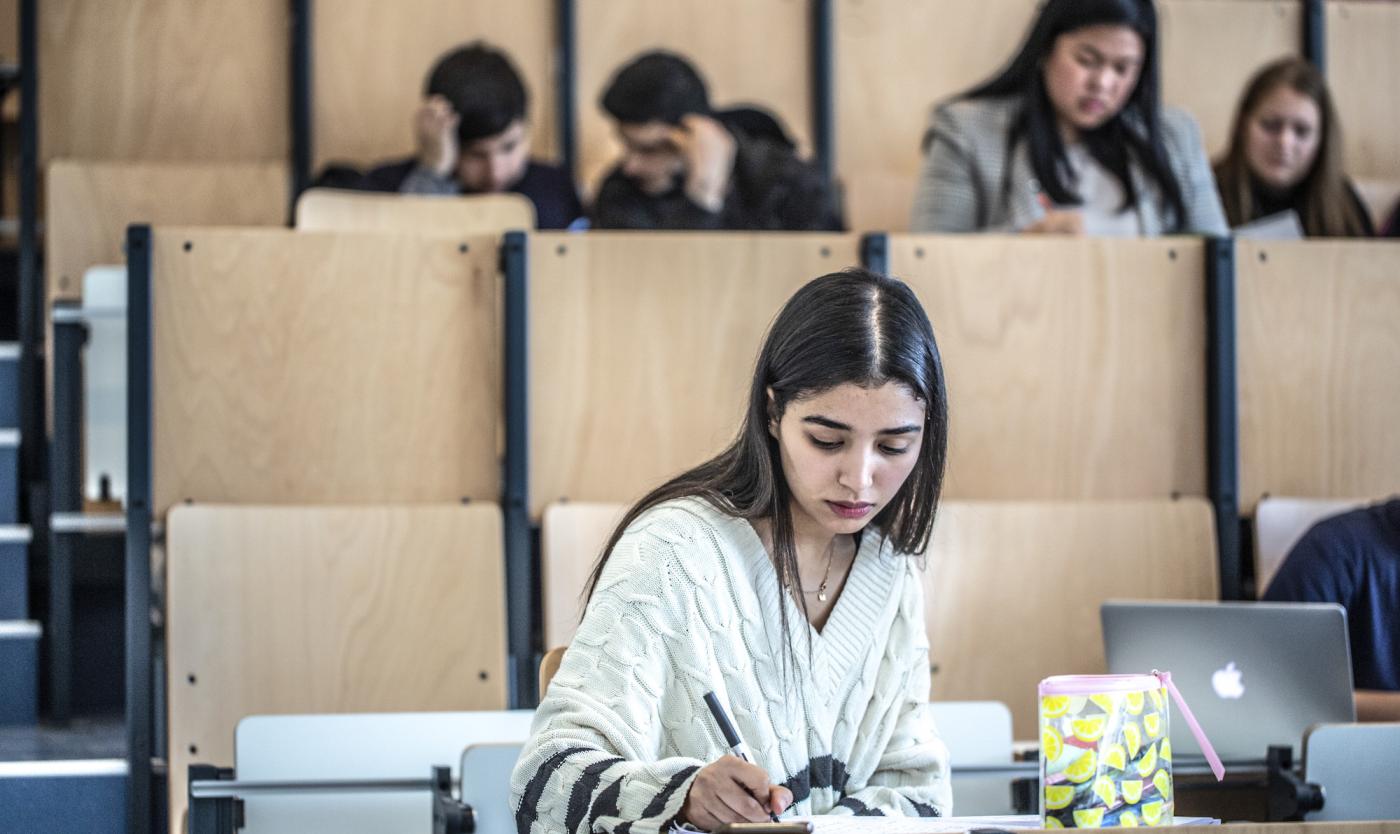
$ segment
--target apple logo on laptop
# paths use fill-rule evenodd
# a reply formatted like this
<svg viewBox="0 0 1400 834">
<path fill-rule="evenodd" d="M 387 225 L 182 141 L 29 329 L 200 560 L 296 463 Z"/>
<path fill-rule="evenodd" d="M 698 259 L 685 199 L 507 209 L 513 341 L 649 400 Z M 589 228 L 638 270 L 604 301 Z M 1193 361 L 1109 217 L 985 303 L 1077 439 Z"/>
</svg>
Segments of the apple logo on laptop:
<svg viewBox="0 0 1400 834">
<path fill-rule="evenodd" d="M 1235 661 L 1230 661 L 1226 667 L 1213 672 L 1211 679 L 1211 684 L 1216 694 L 1223 699 L 1239 699 L 1244 695 L 1245 688 L 1242 682 L 1242 672 L 1236 668 Z"/>
</svg>

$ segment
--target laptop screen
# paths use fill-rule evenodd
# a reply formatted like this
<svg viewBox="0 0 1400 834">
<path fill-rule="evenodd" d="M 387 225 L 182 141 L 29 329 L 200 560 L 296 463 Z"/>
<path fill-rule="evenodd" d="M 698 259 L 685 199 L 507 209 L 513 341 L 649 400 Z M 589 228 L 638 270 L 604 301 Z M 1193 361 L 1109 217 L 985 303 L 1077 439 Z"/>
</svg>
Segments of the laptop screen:
<svg viewBox="0 0 1400 834">
<path fill-rule="evenodd" d="M 1270 745 L 1290 745 L 1300 758 L 1303 734 L 1314 723 L 1354 721 L 1354 703 L 1345 610 L 1336 604 L 1109 601 L 1102 605 L 1101 614 L 1108 671 L 1114 673 L 1168 671 L 1221 759 L 1237 762 L 1263 761 Z M 1190 758 L 1203 755 L 1179 710 L 1169 720 L 1172 749 Z"/>
</svg>

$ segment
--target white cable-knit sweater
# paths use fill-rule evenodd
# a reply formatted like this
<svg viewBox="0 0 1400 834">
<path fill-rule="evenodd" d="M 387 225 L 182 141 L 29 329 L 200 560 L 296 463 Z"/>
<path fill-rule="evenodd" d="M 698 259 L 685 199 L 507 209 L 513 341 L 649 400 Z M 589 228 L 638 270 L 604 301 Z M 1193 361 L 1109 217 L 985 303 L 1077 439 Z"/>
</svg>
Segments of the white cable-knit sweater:
<svg viewBox="0 0 1400 834">
<path fill-rule="evenodd" d="M 934 728 L 928 703 L 930 681 L 921 584 L 914 559 L 897 553 L 878 531 L 867 529 L 843 590 L 821 634 L 812 630 L 791 596 L 780 589 L 772 563 L 749 522 L 726 515 L 699 498 L 666 502 L 635 520 L 615 547 L 580 627 L 543 701 L 511 780 L 519 834 L 602 832 L 651 834 L 677 817 L 697 769 L 728 752 L 722 736 L 702 699 L 714 689 L 759 766 L 794 793 L 792 814 L 850 813 L 943 816 L 951 812 L 947 751 Z M 785 674 L 779 609 L 786 604 L 794 652 Z"/>
</svg>

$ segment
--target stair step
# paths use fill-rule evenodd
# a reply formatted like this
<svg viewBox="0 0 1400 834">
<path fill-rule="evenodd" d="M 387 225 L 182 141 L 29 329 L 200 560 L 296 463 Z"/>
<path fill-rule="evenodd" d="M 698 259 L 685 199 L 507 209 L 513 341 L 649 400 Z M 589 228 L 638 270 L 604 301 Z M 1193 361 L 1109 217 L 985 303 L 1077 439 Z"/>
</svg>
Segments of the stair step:
<svg viewBox="0 0 1400 834">
<path fill-rule="evenodd" d="M 20 525 L 0 526 L 0 621 L 28 619 L 28 552 L 31 536 L 29 527 Z"/>
<path fill-rule="evenodd" d="M 32 725 L 37 721 L 38 645 L 43 630 L 38 623 L 20 620 L 0 621 L 0 725 Z"/>
<path fill-rule="evenodd" d="M 0 429 L 0 525 L 15 525 L 18 521 L 19 493 L 19 472 L 20 432 L 16 429 Z"/>
<path fill-rule="evenodd" d="M 0 762 L 0 820 L 4 820 L 4 830 L 32 834 L 69 834 L 80 831 L 95 834 L 125 834 L 127 764 L 122 758 L 89 760 Z"/>
<path fill-rule="evenodd" d="M 19 428 L 19 371 L 20 349 L 18 343 L 0 343 L 0 428 Z"/>
</svg>

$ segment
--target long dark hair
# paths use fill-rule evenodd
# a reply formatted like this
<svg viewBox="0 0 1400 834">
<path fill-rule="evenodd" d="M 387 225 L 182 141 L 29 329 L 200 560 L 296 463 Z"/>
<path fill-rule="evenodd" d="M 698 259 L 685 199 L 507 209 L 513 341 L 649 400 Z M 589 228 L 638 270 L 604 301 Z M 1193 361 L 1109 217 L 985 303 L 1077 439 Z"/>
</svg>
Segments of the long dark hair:
<svg viewBox="0 0 1400 834">
<path fill-rule="evenodd" d="M 1160 83 L 1156 10 L 1151 0 L 1047 0 L 1032 26 L 1021 49 L 1000 74 L 963 94 L 959 98 L 1019 97 L 1024 104 L 1007 137 L 1008 159 L 1022 140 L 1026 142 L 1031 166 L 1044 192 L 1058 205 L 1080 205 L 1081 199 L 1067 180 L 1068 163 L 1054 108 L 1045 87 L 1043 67 L 1060 35 L 1095 25 L 1120 25 L 1130 27 L 1142 40 L 1145 52 L 1137 83 L 1123 108 L 1095 130 L 1082 132 L 1082 140 L 1088 153 L 1118 180 L 1125 194 L 1124 210 L 1135 204 L 1137 198 L 1129 167 L 1135 160 L 1160 190 L 1180 227 L 1187 219 L 1180 185 L 1170 166 L 1162 140 L 1160 121 Z M 1004 187 L 1010 186 L 1009 167 Z"/>
<path fill-rule="evenodd" d="M 768 432 L 769 419 L 780 419 L 789 403 L 847 383 L 873 387 L 892 381 L 907 387 L 926 407 L 923 439 L 913 470 L 893 500 L 876 515 L 870 526 L 889 539 L 897 551 L 918 556 L 925 551 L 931 533 L 945 469 L 948 419 L 943 369 L 931 325 L 914 292 L 898 280 L 857 268 L 819 277 L 798 290 L 773 321 L 758 357 L 742 425 L 735 440 L 719 455 L 656 488 L 631 507 L 611 535 L 592 572 L 586 591 L 591 599 L 611 553 L 628 527 L 644 512 L 668 500 L 699 496 L 732 517 L 771 520 L 774 563 L 780 588 L 788 588 L 798 574 L 789 491 L 782 468 L 777 440 Z M 779 611 L 787 635 L 787 613 L 784 605 Z M 807 603 L 797 594 L 805 614 Z"/>
<path fill-rule="evenodd" d="M 1256 219 L 1255 181 L 1249 170 L 1246 152 L 1249 123 L 1263 99 L 1279 87 L 1286 86 L 1312 100 L 1318 108 L 1320 119 L 1319 147 L 1310 170 L 1298 186 L 1301 225 L 1309 236 L 1353 237 L 1368 235 L 1366 221 L 1351 197 L 1343 171 L 1341 131 L 1337 115 L 1323 77 L 1313 66 L 1301 58 L 1291 57 L 1273 62 L 1260 69 L 1246 87 L 1234 117 L 1229 151 L 1214 169 L 1226 216 L 1233 227 Z"/>
</svg>

